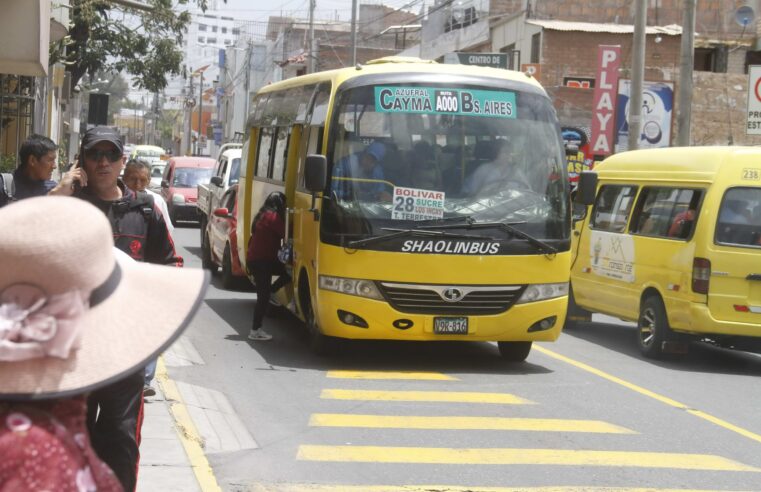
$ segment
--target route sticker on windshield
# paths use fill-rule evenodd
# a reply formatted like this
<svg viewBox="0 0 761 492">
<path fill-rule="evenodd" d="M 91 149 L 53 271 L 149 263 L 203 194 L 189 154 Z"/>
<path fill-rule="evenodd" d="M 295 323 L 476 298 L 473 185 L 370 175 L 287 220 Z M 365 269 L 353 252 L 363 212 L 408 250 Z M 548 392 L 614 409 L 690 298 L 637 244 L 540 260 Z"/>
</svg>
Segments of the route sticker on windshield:
<svg viewBox="0 0 761 492">
<path fill-rule="evenodd" d="M 515 92 L 467 89 L 451 89 L 423 87 L 375 86 L 375 101 L 376 111 L 390 113 L 443 114 L 478 116 L 506 118 L 517 118 Z"/>
<path fill-rule="evenodd" d="M 445 192 L 395 186 L 393 190 L 393 200 L 392 219 L 397 220 L 424 220 L 442 218 L 444 214 Z"/>
</svg>

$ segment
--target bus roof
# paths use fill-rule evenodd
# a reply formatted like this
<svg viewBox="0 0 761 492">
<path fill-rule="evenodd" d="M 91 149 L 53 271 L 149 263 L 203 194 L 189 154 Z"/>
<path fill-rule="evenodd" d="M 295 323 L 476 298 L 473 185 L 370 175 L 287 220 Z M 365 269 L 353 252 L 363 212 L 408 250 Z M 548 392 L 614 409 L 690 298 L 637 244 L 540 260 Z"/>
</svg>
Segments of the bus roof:
<svg viewBox="0 0 761 492">
<path fill-rule="evenodd" d="M 327 81 L 332 81 L 334 89 L 346 80 L 356 77 L 375 74 L 412 73 L 421 73 L 465 75 L 514 81 L 528 84 L 534 87 L 542 89 L 540 84 L 532 77 L 522 72 L 495 68 L 452 64 L 440 64 L 434 61 L 411 57 L 386 57 L 369 61 L 363 65 L 320 72 L 305 75 L 270 84 L 260 89 L 259 93 L 262 94 L 279 90 Z"/>
<path fill-rule="evenodd" d="M 602 179 L 639 179 L 646 175 L 648 181 L 688 181 L 713 182 L 722 171 L 761 162 L 761 147 L 735 146 L 699 146 L 695 147 L 674 147 L 654 149 L 647 149 L 624 152 L 610 156 L 593 168 Z"/>
</svg>

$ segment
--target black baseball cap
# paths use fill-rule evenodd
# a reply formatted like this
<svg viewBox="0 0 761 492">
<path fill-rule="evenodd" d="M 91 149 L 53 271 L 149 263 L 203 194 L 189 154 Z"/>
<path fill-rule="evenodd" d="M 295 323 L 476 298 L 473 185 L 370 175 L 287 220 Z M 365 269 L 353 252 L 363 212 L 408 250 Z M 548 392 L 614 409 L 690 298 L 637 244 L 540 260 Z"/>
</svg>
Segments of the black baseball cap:
<svg viewBox="0 0 761 492">
<path fill-rule="evenodd" d="M 88 150 L 98 143 L 103 141 L 111 143 L 115 145 L 119 151 L 123 153 L 123 144 L 119 133 L 113 128 L 105 126 L 97 126 L 87 130 L 82 139 L 81 145 L 83 150 Z"/>
</svg>

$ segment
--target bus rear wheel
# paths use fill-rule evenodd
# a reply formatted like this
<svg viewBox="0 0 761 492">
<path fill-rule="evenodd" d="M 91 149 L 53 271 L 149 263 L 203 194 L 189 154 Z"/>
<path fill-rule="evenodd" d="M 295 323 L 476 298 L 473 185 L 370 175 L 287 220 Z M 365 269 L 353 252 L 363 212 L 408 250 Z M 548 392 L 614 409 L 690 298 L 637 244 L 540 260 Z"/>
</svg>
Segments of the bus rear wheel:
<svg viewBox="0 0 761 492">
<path fill-rule="evenodd" d="M 523 362 L 529 354 L 533 343 L 529 341 L 527 342 L 498 342 L 499 351 L 503 359 L 508 362 Z"/>
</svg>

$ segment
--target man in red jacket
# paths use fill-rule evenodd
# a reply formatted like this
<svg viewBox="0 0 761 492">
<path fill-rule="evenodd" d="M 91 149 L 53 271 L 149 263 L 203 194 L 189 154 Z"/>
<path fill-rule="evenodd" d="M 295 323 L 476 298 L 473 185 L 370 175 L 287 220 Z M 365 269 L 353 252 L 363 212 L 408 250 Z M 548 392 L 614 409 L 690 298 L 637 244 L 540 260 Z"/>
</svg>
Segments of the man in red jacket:
<svg viewBox="0 0 761 492">
<path fill-rule="evenodd" d="M 249 340 L 262 341 L 269 340 L 273 337 L 261 328 L 263 319 L 272 293 L 289 283 L 291 279 L 284 266 L 278 259 L 277 255 L 285 234 L 285 196 L 279 192 L 273 192 L 267 198 L 252 223 L 251 235 L 248 245 L 246 261 L 249 272 L 253 275 L 257 295 L 257 299 L 253 317 L 253 325 L 248 336 Z M 278 279 L 271 285 L 272 275 L 279 275 Z"/>
</svg>

